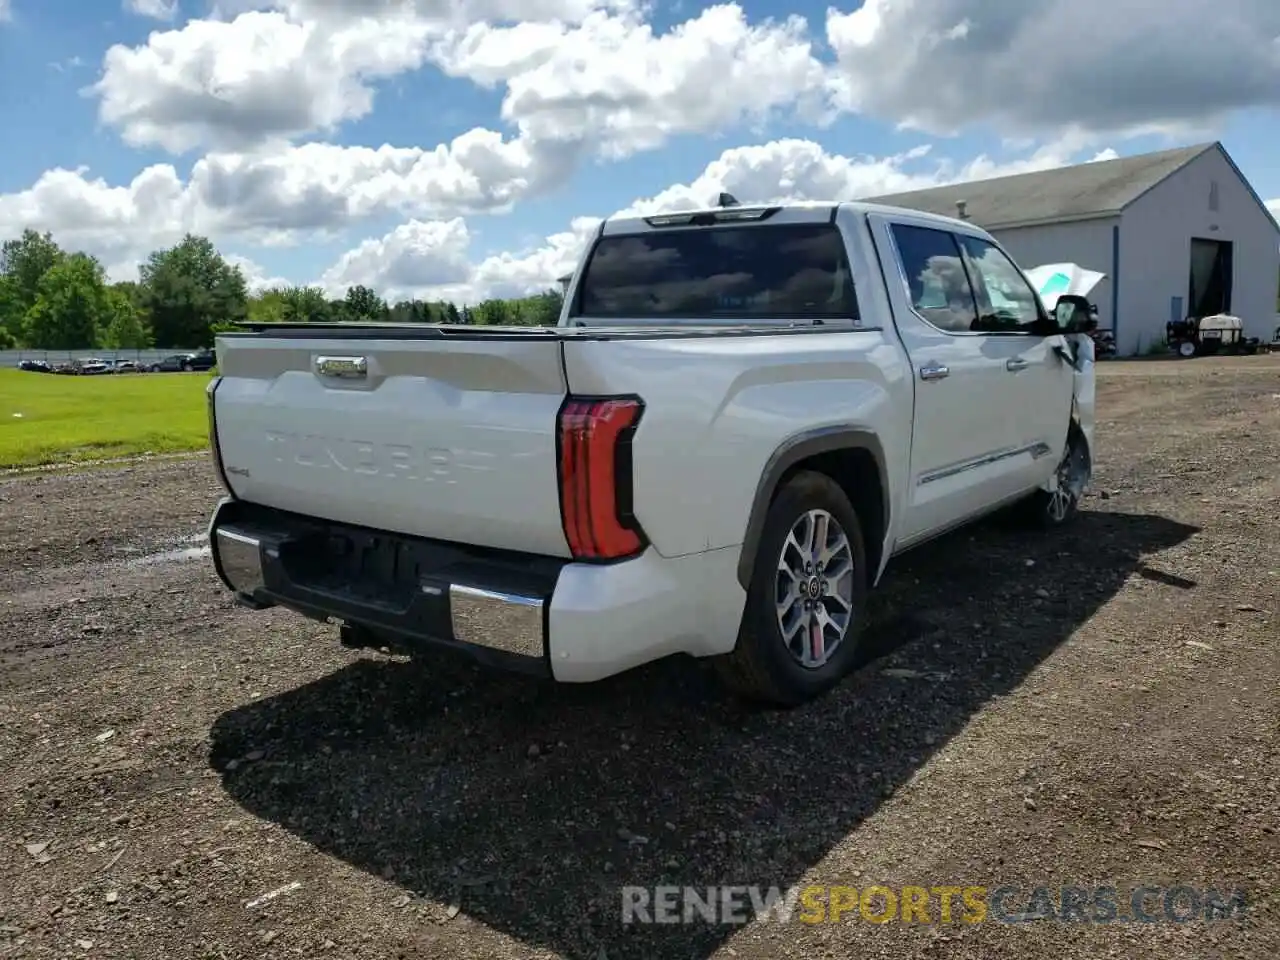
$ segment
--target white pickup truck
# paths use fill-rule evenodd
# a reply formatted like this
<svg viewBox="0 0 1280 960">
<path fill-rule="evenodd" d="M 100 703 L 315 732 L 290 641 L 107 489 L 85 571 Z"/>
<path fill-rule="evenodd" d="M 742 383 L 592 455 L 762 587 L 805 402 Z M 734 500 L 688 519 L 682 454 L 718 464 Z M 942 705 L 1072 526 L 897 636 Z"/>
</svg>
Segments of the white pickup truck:
<svg viewBox="0 0 1280 960">
<path fill-rule="evenodd" d="M 675 653 L 713 659 L 732 686 L 745 696 L 786 706 L 808 701 L 852 668 L 868 597 L 892 556 L 1009 504 L 1051 527 L 1069 521 L 1092 472 L 1094 373 L 1084 300 L 1064 296 L 1051 317 L 1021 271 L 987 233 L 966 222 L 856 202 L 765 207 L 728 206 L 699 212 L 606 220 L 583 254 L 557 328 L 272 323 L 217 338 L 218 373 L 208 392 L 214 462 L 229 496 L 219 504 L 209 529 L 217 574 L 243 605 L 278 606 L 342 625 L 343 643 L 411 650 L 434 642 L 570 682 L 593 681 Z"/>
</svg>

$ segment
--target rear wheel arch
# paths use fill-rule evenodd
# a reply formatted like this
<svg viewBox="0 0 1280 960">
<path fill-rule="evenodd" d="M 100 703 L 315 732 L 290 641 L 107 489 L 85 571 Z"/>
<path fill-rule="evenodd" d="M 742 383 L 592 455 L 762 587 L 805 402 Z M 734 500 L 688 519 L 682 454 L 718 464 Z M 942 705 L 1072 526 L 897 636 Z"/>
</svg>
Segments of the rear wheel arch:
<svg viewBox="0 0 1280 960">
<path fill-rule="evenodd" d="M 868 584 L 873 579 L 882 559 L 883 542 L 890 523 L 889 484 L 883 447 L 877 435 L 860 427 L 827 427 L 793 435 L 778 446 L 765 465 L 754 496 L 737 567 L 737 580 L 744 589 L 750 589 L 756 559 L 770 506 L 789 478 L 800 471 L 814 471 L 827 475 L 841 487 L 858 515 L 865 537 Z"/>
</svg>

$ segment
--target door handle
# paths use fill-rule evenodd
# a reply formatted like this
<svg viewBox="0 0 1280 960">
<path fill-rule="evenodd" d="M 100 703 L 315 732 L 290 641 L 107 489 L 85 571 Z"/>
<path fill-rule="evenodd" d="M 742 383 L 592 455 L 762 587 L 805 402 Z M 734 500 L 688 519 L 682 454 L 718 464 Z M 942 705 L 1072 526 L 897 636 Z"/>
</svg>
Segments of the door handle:
<svg viewBox="0 0 1280 960">
<path fill-rule="evenodd" d="M 1006 361 L 1006 369 L 1011 372 L 1017 372 L 1023 370 L 1028 366 L 1028 362 L 1024 359 L 1018 358 L 1012 358 Z"/>
<path fill-rule="evenodd" d="M 933 381 L 943 379 L 949 375 L 949 368 L 945 365 L 935 362 L 930 362 L 920 368 L 919 374 L 921 379 L 925 381 Z"/>
<path fill-rule="evenodd" d="M 317 373 L 322 376 L 347 379 L 363 379 L 368 377 L 368 361 L 366 357 L 358 356 L 354 357 L 320 356 L 315 359 L 314 366 Z"/>
</svg>

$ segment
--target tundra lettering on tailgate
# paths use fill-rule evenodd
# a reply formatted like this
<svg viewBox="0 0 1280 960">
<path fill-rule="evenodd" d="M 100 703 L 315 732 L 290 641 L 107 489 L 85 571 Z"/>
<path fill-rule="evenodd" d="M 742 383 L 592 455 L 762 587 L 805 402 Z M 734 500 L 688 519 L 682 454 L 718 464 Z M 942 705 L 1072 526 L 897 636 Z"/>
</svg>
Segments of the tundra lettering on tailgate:
<svg viewBox="0 0 1280 960">
<path fill-rule="evenodd" d="M 369 476 L 377 476 L 434 482 L 455 483 L 453 451 L 442 448 L 418 448 L 413 445 L 356 440 L 312 434 L 267 431 L 266 436 L 269 450 L 276 461 L 309 468 L 329 469 Z M 481 464 L 467 464 L 468 469 L 487 469 Z"/>
</svg>

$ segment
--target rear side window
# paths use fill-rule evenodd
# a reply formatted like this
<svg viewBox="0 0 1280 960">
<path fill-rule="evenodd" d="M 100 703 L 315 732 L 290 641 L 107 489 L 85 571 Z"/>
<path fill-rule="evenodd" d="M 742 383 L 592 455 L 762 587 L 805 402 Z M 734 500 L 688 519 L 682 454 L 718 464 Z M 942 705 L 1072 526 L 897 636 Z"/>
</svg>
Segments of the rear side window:
<svg viewBox="0 0 1280 960">
<path fill-rule="evenodd" d="M 584 270 L 574 316 L 627 319 L 726 319 L 753 320 L 784 319 L 849 322 L 858 320 L 857 302 L 843 239 L 834 224 L 738 225 L 698 229 L 668 228 L 640 234 L 603 237 L 594 248 Z"/>
<path fill-rule="evenodd" d="M 891 228 L 907 281 L 912 304 L 917 314 L 939 330 L 954 333 L 971 331 L 977 327 L 978 311 L 966 265 L 955 237 L 950 232 L 904 224 L 893 224 Z"/>
</svg>

